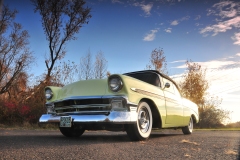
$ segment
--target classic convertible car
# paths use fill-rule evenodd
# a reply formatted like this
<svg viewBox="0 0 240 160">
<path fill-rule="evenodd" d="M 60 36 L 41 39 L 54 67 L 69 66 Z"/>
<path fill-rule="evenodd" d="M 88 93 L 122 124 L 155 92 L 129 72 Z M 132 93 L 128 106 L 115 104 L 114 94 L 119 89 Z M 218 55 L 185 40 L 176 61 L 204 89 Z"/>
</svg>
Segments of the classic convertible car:
<svg viewBox="0 0 240 160">
<path fill-rule="evenodd" d="M 122 131 L 126 131 L 131 140 L 144 140 L 148 139 L 152 130 L 156 128 L 162 129 L 167 128 L 181 128 L 184 134 L 191 134 L 193 131 L 193 124 L 199 122 L 198 108 L 196 104 L 182 97 L 176 84 L 171 78 L 157 71 L 151 70 L 147 70 L 143 71 L 139 71 L 122 74 L 115 74 L 110 76 L 106 79 L 100 79 L 79 81 L 62 87 L 49 86 L 45 88 L 47 114 L 43 114 L 40 118 L 39 123 L 58 123 L 61 133 L 67 137 L 77 137 L 82 135 L 85 130 L 99 130 Z"/>
</svg>

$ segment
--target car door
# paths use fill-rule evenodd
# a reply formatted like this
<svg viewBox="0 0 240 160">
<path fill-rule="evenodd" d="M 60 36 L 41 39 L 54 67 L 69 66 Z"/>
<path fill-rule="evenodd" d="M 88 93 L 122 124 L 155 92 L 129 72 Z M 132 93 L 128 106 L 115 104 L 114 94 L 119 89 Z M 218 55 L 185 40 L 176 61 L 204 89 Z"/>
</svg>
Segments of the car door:
<svg viewBox="0 0 240 160">
<path fill-rule="evenodd" d="M 178 120 L 179 123 L 177 124 L 182 125 L 184 122 L 183 123 L 184 119 L 184 111 L 183 100 L 181 95 L 178 89 L 175 85 L 174 83 L 173 85 L 174 89 L 175 97 L 177 101 L 178 107 L 178 112 L 179 110 L 178 114 L 179 122 Z"/>
<path fill-rule="evenodd" d="M 166 119 L 165 123 L 170 125 L 171 126 L 178 126 L 182 124 L 183 122 L 183 112 L 182 101 L 181 96 L 176 87 L 174 83 L 173 83 L 169 80 L 163 77 L 164 87 L 166 83 L 170 84 L 170 86 L 163 89 L 165 98 L 166 108 Z"/>
</svg>

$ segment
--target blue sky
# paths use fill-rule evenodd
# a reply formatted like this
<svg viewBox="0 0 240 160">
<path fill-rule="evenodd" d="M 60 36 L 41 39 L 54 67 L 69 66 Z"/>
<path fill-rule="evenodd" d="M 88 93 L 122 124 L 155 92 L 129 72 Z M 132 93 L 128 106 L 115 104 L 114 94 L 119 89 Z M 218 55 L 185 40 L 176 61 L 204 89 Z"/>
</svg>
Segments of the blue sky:
<svg viewBox="0 0 240 160">
<path fill-rule="evenodd" d="M 100 51 L 103 51 L 105 57 L 108 61 L 108 70 L 112 73 L 123 73 L 133 71 L 144 70 L 149 61 L 151 51 L 156 48 L 163 48 L 167 61 L 168 71 L 170 75 L 175 77 L 184 73 L 186 60 L 191 60 L 198 63 L 207 68 L 207 78 L 210 84 L 209 93 L 214 96 L 217 96 L 223 99 L 221 107 L 232 112 L 230 117 L 232 121 L 240 121 L 240 55 L 240 1 L 202 0 L 127 0 L 88 0 L 87 5 L 93 10 L 91 11 L 92 17 L 88 24 L 84 25 L 77 36 L 78 40 L 68 42 L 67 47 L 67 54 L 64 59 L 64 61 L 70 60 L 79 63 L 81 57 L 85 55 L 89 50 L 93 55 Z M 36 76 L 45 72 L 46 68 L 44 62 L 44 58 L 48 51 L 48 47 L 46 39 L 41 26 L 40 17 L 38 13 L 34 13 L 33 8 L 29 0 L 5 0 L 3 4 L 8 4 L 10 8 L 16 8 L 19 12 L 15 20 L 22 24 L 24 29 L 28 30 L 30 36 L 30 47 L 36 57 L 36 63 L 32 68 L 30 72 Z"/>
</svg>

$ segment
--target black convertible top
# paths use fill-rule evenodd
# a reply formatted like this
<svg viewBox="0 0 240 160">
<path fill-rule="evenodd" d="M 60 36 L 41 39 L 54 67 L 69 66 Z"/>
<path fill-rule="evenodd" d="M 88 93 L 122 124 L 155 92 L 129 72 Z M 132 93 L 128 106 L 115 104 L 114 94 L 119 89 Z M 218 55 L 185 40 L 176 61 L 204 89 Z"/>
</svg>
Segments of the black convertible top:
<svg viewBox="0 0 240 160">
<path fill-rule="evenodd" d="M 168 76 L 164 74 L 159 72 L 160 71 L 154 70 L 141 70 L 143 71 L 139 71 L 124 73 L 123 75 L 133 74 L 138 73 L 151 72 L 152 73 L 153 72 L 160 75 L 160 76 L 165 78 L 172 82 L 172 84 L 173 82 L 179 91 L 179 88 L 175 81 L 174 81 Z"/>
</svg>

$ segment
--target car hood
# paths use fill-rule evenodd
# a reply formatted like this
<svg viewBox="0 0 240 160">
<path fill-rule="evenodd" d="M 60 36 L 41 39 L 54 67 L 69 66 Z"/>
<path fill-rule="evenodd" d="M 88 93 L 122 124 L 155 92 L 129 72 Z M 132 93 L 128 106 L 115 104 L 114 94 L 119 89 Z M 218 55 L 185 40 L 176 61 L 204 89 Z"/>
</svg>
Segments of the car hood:
<svg viewBox="0 0 240 160">
<path fill-rule="evenodd" d="M 65 86 L 59 90 L 55 98 L 53 99 L 57 100 L 61 100 L 69 98 L 73 98 L 79 96 L 102 96 L 106 94 L 106 91 L 108 87 L 107 79 L 97 79 L 93 80 L 87 80 L 75 82 L 71 84 Z"/>
</svg>

